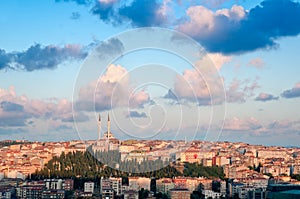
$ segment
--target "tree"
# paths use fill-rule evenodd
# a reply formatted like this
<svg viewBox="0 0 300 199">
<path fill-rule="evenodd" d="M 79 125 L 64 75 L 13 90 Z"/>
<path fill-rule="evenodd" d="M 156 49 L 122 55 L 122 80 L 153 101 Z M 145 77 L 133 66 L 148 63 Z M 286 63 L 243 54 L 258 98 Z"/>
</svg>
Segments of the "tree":
<svg viewBox="0 0 300 199">
<path fill-rule="evenodd" d="M 139 189 L 139 199 L 146 199 L 147 198 L 149 194 L 149 190 L 145 190 L 143 187 L 140 191 Z"/>
<path fill-rule="evenodd" d="M 183 174 L 184 176 L 197 177 L 203 176 L 209 178 L 217 178 L 224 179 L 225 175 L 222 168 L 220 167 L 214 166 L 210 167 L 206 167 L 201 164 L 193 163 L 185 163 L 184 168 Z"/>
<path fill-rule="evenodd" d="M 169 198 L 167 194 L 159 192 L 160 193 L 155 194 L 155 197 L 158 199 L 168 199 Z"/>
<path fill-rule="evenodd" d="M 238 193 L 235 193 L 233 197 L 233 199 L 240 199 Z"/>
<path fill-rule="evenodd" d="M 220 189 L 221 185 L 220 181 L 212 181 L 212 191 L 220 193 Z"/>
<path fill-rule="evenodd" d="M 300 174 L 293 174 L 292 173 L 291 178 L 298 180 L 296 181 L 300 181 Z"/>
<path fill-rule="evenodd" d="M 74 197 L 74 191 L 65 191 L 65 197 L 66 199 L 70 199 Z"/>
<path fill-rule="evenodd" d="M 260 162 L 259 164 L 254 170 L 258 172 L 259 174 L 261 171 L 262 164 Z"/>
<path fill-rule="evenodd" d="M 192 193 L 191 195 L 191 199 L 204 199 L 205 197 L 205 196 L 203 193 L 202 195 L 203 185 L 201 182 L 197 187 Z"/>
<path fill-rule="evenodd" d="M 201 193 L 203 192 L 197 191 L 193 191 L 190 198 L 193 199 L 203 199 L 206 197 Z"/>
</svg>

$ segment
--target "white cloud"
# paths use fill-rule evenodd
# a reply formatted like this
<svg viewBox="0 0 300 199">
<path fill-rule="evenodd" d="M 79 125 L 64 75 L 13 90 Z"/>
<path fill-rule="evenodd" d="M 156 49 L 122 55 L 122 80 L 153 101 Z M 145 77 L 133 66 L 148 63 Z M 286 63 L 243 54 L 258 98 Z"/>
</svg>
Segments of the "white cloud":
<svg viewBox="0 0 300 199">
<path fill-rule="evenodd" d="M 255 91 L 259 86 L 257 80 L 257 78 L 253 80 L 247 79 L 242 81 L 237 79 L 235 79 L 226 86 L 224 84 L 224 80 L 213 66 L 209 67 L 204 65 L 208 57 L 204 58 L 204 59 L 197 62 L 197 68 L 185 70 L 182 75 L 177 75 L 175 79 L 174 85 L 174 89 L 170 91 L 164 98 L 171 98 L 177 101 L 183 99 L 194 102 L 198 103 L 200 105 L 212 105 L 221 104 L 225 102 L 232 103 L 241 103 L 245 102 L 248 98 L 253 96 Z M 225 61 L 220 58 L 219 65 Z M 202 66 L 200 70 L 200 66 Z"/>
<path fill-rule="evenodd" d="M 232 56 L 227 56 L 220 53 L 208 53 L 207 55 L 211 60 L 214 64 L 217 69 L 220 70 L 224 64 L 230 62 L 232 60 Z"/>
<path fill-rule="evenodd" d="M 239 102 L 237 103 L 242 103 L 246 101 L 247 99 L 248 98 L 253 96 L 256 89 L 260 87 L 258 84 L 257 79 L 256 79 L 252 81 L 249 79 L 247 79 L 243 81 L 236 79 L 234 79 L 230 84 L 227 89 L 226 92 L 226 101 L 230 103 Z"/>
<path fill-rule="evenodd" d="M 185 98 L 196 101 L 198 99 L 210 99 L 210 92 L 208 86 L 205 81 L 201 75 L 197 70 L 193 69 L 188 69 L 183 72 L 182 76 L 180 75 L 177 76 L 175 81 L 174 90 L 177 97 L 181 98 Z"/>
<path fill-rule="evenodd" d="M 107 69 L 105 73 L 100 77 L 98 81 L 94 81 L 85 87 L 81 88 L 79 93 L 79 97 L 75 104 L 75 109 L 79 110 L 90 111 L 99 111 L 112 109 L 118 107 L 139 107 L 146 103 L 150 100 L 149 94 L 142 90 L 135 91 L 130 81 L 130 75 L 124 67 L 117 65 L 111 64 Z"/>
<path fill-rule="evenodd" d="M 107 69 L 105 73 L 100 79 L 101 83 L 115 83 L 119 82 L 128 83 L 128 79 L 126 75 L 127 75 L 127 70 L 121 66 L 119 65 L 115 65 L 111 64 Z"/>
<path fill-rule="evenodd" d="M 187 69 L 183 71 L 182 75 L 177 75 L 174 81 L 174 87 L 164 98 L 171 98 L 176 101 L 182 101 L 187 100 L 198 104 L 199 105 L 209 105 L 222 104 L 225 100 L 225 92 L 223 82 L 223 78 L 219 76 L 217 72 L 214 71 L 217 69 L 208 69 L 204 66 L 203 69 L 199 69 L 199 67 L 191 69 Z"/>
<path fill-rule="evenodd" d="M 263 127 L 262 126 L 259 121 L 255 118 L 254 117 L 250 117 L 245 119 L 242 119 L 237 117 L 233 117 L 233 118 L 225 120 L 224 127 L 223 129 L 227 131 L 254 131 L 259 129 Z"/>
<path fill-rule="evenodd" d="M 214 13 L 210 10 L 206 8 L 203 6 L 195 6 L 188 8 L 186 12 L 187 16 L 191 19 L 187 22 L 186 23 L 179 26 L 179 30 L 188 34 L 194 37 L 199 35 L 200 34 L 204 36 L 210 33 L 214 26 Z"/>
<path fill-rule="evenodd" d="M 241 6 L 233 5 L 231 9 L 221 9 L 216 11 L 215 13 L 216 17 L 218 15 L 223 15 L 227 17 L 232 20 L 238 21 L 244 18 L 246 13 L 245 12 L 244 8 Z"/>
<path fill-rule="evenodd" d="M 237 22 L 244 18 L 246 13 L 243 7 L 234 5 L 231 9 L 222 9 L 215 12 L 203 6 L 192 6 L 187 9 L 186 14 L 189 19 L 190 20 L 178 26 L 179 30 L 195 38 L 199 39 L 209 37 L 211 37 L 214 32 L 221 29 L 225 30 L 230 28 L 229 26 L 235 25 L 234 23 L 230 24 L 231 23 L 224 23 L 223 24 L 224 20 L 221 16 L 226 17 L 228 21 Z"/>
<path fill-rule="evenodd" d="M 19 126 L 27 126 L 32 123 L 34 119 L 50 119 L 61 120 L 66 117 L 72 115 L 72 106 L 71 102 L 65 99 L 56 99 L 48 100 L 30 99 L 24 95 L 17 95 L 15 89 L 12 85 L 8 90 L 0 88 L 0 126 L 10 127 Z"/>
</svg>

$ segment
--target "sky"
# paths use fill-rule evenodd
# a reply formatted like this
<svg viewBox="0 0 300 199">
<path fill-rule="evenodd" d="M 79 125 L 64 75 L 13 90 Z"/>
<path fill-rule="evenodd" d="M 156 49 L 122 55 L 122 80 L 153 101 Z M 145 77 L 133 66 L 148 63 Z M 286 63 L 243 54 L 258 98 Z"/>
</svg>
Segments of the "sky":
<svg viewBox="0 0 300 199">
<path fill-rule="evenodd" d="M 34 1 L 6 0 L 1 2 L 0 11 L 0 139 L 22 139 L 42 141 L 61 141 L 77 139 L 89 140 L 97 138 L 97 122 L 100 113 L 101 119 L 101 133 L 107 131 L 107 118 L 110 113 L 112 133 L 119 139 L 177 139 L 245 142 L 253 144 L 292 146 L 300 146 L 300 75 L 300 35 L 300 1 L 294 0 L 155 0 L 54 0 Z"/>
</svg>

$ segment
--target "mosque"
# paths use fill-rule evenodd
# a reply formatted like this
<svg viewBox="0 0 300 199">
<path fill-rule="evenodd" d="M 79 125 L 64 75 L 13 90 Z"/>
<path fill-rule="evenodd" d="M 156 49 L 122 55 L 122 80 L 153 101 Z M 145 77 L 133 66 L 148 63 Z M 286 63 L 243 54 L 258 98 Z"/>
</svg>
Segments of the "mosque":
<svg viewBox="0 0 300 199">
<path fill-rule="evenodd" d="M 121 141 L 116 138 L 115 138 L 110 129 L 111 125 L 110 124 L 110 118 L 108 113 L 107 124 L 107 131 L 103 133 L 103 135 L 101 138 L 101 117 L 99 113 L 98 124 L 98 140 L 92 146 L 93 151 L 106 151 L 115 150 L 119 150 L 120 142 Z"/>
</svg>

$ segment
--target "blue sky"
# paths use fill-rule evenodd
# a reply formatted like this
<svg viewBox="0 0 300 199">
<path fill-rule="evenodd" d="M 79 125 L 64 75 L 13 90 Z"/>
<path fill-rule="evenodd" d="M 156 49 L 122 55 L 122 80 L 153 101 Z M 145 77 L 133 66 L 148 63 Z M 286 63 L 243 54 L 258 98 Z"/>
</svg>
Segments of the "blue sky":
<svg viewBox="0 0 300 199">
<path fill-rule="evenodd" d="M 133 138 L 172 139 L 208 139 L 217 140 L 241 141 L 269 145 L 299 145 L 300 133 L 300 120 L 299 109 L 300 97 L 299 58 L 300 32 L 300 2 L 291 0 L 240 0 L 182 1 L 156 0 L 98 0 L 62 0 L 26 1 L 8 0 L 2 2 L 0 9 L 1 38 L 0 43 L 0 139 L 22 139 L 50 141 L 55 140 L 86 139 L 97 139 L 96 119 L 99 112 L 103 118 L 103 131 L 106 130 L 106 117 L 109 112 L 112 116 L 112 130 L 121 139 Z M 166 28 L 161 31 L 182 33 L 204 48 L 205 56 L 196 57 L 189 63 L 183 58 L 192 57 L 195 49 L 187 47 L 186 52 L 191 49 L 191 54 L 178 55 L 159 49 L 143 49 L 127 52 L 122 36 L 140 28 L 155 27 Z M 115 54 L 126 52 L 117 58 L 110 65 L 93 68 L 98 72 L 90 71 L 85 79 L 89 84 L 76 87 L 85 67 L 98 63 L 97 59 L 93 60 L 98 44 L 111 58 Z M 209 78 L 204 80 L 192 65 L 201 64 L 200 73 L 213 69 L 217 79 Z M 153 35 L 148 38 L 161 40 L 162 44 L 169 39 Z M 208 89 L 216 98 L 212 105 L 208 93 Z M 139 39 L 133 36 L 126 41 L 133 43 Z M 87 105 L 95 100 L 92 108 Z M 77 94 L 82 95 L 75 100 Z M 208 56 L 210 61 L 204 61 Z M 177 47 L 184 48 L 185 44 Z M 226 94 L 226 99 L 221 98 Z"/>
</svg>

